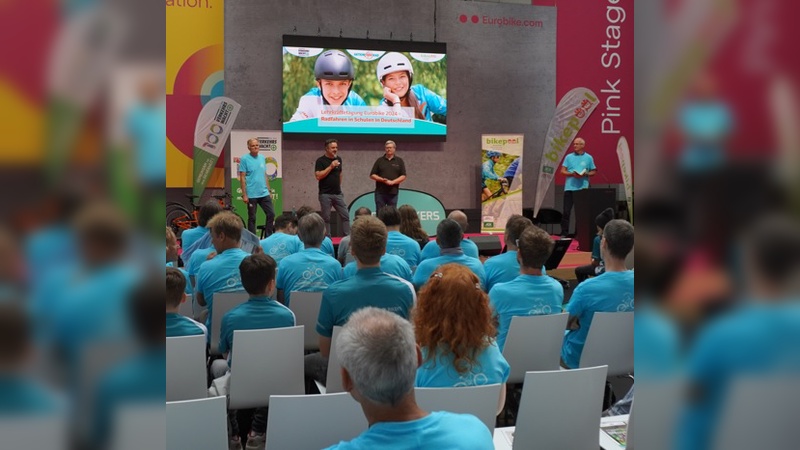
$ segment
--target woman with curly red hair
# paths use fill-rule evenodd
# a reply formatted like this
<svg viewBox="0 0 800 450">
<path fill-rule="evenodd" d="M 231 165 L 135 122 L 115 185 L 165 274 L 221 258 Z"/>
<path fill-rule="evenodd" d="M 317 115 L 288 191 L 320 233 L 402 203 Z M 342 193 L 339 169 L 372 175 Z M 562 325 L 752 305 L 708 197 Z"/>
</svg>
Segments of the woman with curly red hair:
<svg viewBox="0 0 800 450">
<path fill-rule="evenodd" d="M 423 360 L 416 377 L 416 387 L 455 387 L 472 386 L 503 383 L 498 412 L 502 409 L 505 399 L 505 383 L 508 379 L 510 368 L 495 342 L 496 328 L 486 293 L 482 290 L 478 277 L 467 267 L 457 264 L 445 264 L 436 269 L 420 292 L 417 303 L 412 313 L 416 337 L 421 348 Z"/>
</svg>

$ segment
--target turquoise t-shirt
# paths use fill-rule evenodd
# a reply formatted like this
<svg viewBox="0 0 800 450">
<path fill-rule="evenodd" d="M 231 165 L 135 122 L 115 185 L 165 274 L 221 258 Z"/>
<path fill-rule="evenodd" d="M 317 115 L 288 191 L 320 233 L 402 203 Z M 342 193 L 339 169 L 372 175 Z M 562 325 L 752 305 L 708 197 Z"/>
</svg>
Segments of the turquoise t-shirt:
<svg viewBox="0 0 800 450">
<path fill-rule="evenodd" d="M 4 417 L 28 415 L 49 415 L 57 412 L 65 406 L 62 400 L 53 392 L 49 390 L 42 384 L 38 383 L 27 376 L 22 376 L 3 374 L 0 377 L 0 417 Z"/>
<path fill-rule="evenodd" d="M 182 268 L 178 268 L 179 271 L 183 274 L 186 281 L 186 286 L 184 292 L 188 295 L 192 295 L 193 291 L 189 277 L 189 273 L 184 269 Z M 174 264 L 171 262 L 167 263 L 166 262 L 166 267 L 174 267 Z M 188 300 L 189 301 L 191 300 L 191 296 Z"/>
<path fill-rule="evenodd" d="M 446 412 L 434 412 L 420 419 L 403 422 L 383 422 L 375 423 L 360 435 L 351 441 L 343 441 L 325 450 L 372 450 L 376 449 L 389 450 L 447 449 L 470 450 L 494 450 L 494 445 L 492 435 L 484 424 L 474 416 L 466 414 L 457 414 Z"/>
<path fill-rule="evenodd" d="M 239 267 L 243 259 L 250 255 L 248 253 L 239 248 L 231 248 L 224 251 L 202 264 L 196 277 L 196 292 L 202 293 L 208 308 L 208 314 L 205 325 L 207 329 L 211 327 L 212 319 L 212 313 L 213 295 L 217 292 L 236 292 L 243 291 Z"/>
<path fill-rule="evenodd" d="M 222 320 L 220 330 L 219 351 L 223 354 L 232 350 L 234 330 L 250 330 L 292 327 L 296 324 L 295 315 L 290 309 L 278 302 L 265 296 L 258 297 L 252 297 L 247 301 L 233 308 L 225 314 Z"/>
<path fill-rule="evenodd" d="M 484 266 L 486 278 L 486 288 L 489 292 L 495 285 L 513 280 L 520 274 L 520 267 L 517 258 L 517 251 L 510 250 L 505 253 L 489 258 L 484 262 Z"/>
<path fill-rule="evenodd" d="M 594 237 L 593 242 L 591 255 L 592 259 L 599 261 L 597 262 L 602 262 L 602 257 L 600 249 L 601 241 L 601 236 L 598 235 Z"/>
<path fill-rule="evenodd" d="M 564 294 L 562 285 L 551 277 L 545 275 L 541 276 L 531 275 L 519 275 L 511 281 L 497 284 L 490 290 L 489 295 L 490 304 L 499 320 L 497 341 L 499 348 L 503 350 L 512 318 L 516 316 L 524 316 L 554 314 L 561 313 Z"/>
<path fill-rule="evenodd" d="M 211 253 L 216 251 L 212 246 L 207 248 L 199 249 L 193 252 L 190 259 L 188 264 L 186 266 L 187 273 L 191 276 L 193 275 L 195 276 L 197 275 L 202 264 L 206 262 L 208 257 Z"/>
<path fill-rule="evenodd" d="M 430 240 L 421 251 L 420 262 L 429 259 L 441 256 L 441 250 L 436 240 Z M 466 238 L 461 241 L 461 248 L 465 255 L 478 259 L 479 257 L 479 251 L 477 245 L 472 241 Z"/>
<path fill-rule="evenodd" d="M 423 364 L 418 368 L 416 378 L 416 387 L 464 387 L 494 384 L 504 384 L 508 379 L 510 371 L 510 366 L 502 354 L 496 343 L 492 341 L 486 348 L 477 355 L 476 362 L 469 370 L 463 373 L 458 373 L 454 366 L 454 356 L 450 351 L 446 352 L 440 348 L 434 358 L 427 360 L 430 350 L 422 347 Z"/>
<path fill-rule="evenodd" d="M 156 104 L 156 105 L 140 103 L 132 108 L 126 120 L 127 131 L 135 146 L 135 154 L 137 158 L 137 167 L 139 180 L 149 184 L 164 183 L 166 175 L 166 104 Z"/>
<path fill-rule="evenodd" d="M 416 300 L 416 296 L 413 286 L 408 282 L 396 276 L 382 272 L 380 268 L 365 268 L 360 270 L 351 278 L 334 283 L 324 291 L 316 326 L 316 330 L 319 335 L 326 337 L 332 336 L 334 326 L 343 326 L 347 321 L 352 313 L 364 307 L 371 306 L 384 309 L 397 314 L 406 319 L 410 318 L 409 313 Z"/>
<path fill-rule="evenodd" d="M 582 351 L 595 312 L 625 312 L 634 310 L 634 271 L 625 271 L 623 272 L 608 272 L 580 283 L 575 289 L 566 308 L 570 316 L 578 317 L 579 323 L 579 329 L 568 331 L 565 335 L 562 350 L 562 359 L 569 368 L 578 368 Z"/>
<path fill-rule="evenodd" d="M 335 259 L 336 255 L 332 241 L 327 235 L 323 240 L 320 248 L 324 253 L 329 255 Z M 295 251 L 292 253 L 298 253 L 304 250 L 305 246 L 298 236 L 296 234 L 295 239 Z"/>
<path fill-rule="evenodd" d="M 176 337 L 200 335 L 207 335 L 207 329 L 204 325 L 189 318 L 176 313 L 166 313 L 166 337 Z"/>
<path fill-rule="evenodd" d="M 259 153 L 254 158 L 249 152 L 241 157 L 238 171 L 245 174 L 246 190 L 248 198 L 259 198 L 266 197 L 270 195 L 267 185 L 266 176 L 266 160 L 264 155 Z"/>
<path fill-rule="evenodd" d="M 268 237 L 260 241 L 261 246 L 265 253 L 273 258 L 278 263 L 284 258 L 298 251 L 296 243 L 296 236 L 280 232 L 276 232 Z"/>
<path fill-rule="evenodd" d="M 390 254 L 385 254 L 381 257 L 380 264 L 380 268 L 382 272 L 397 276 L 409 282 L 412 282 L 412 272 L 406 261 L 399 256 Z M 357 263 L 354 261 L 347 264 L 344 268 L 344 280 L 355 276 L 357 270 Z"/>
<path fill-rule="evenodd" d="M 567 155 L 564 159 L 562 166 L 567 168 L 568 171 L 581 173 L 580 172 L 584 171 L 588 172 L 596 169 L 592 156 L 585 152 L 581 156 L 574 152 Z M 585 189 L 589 187 L 589 176 L 583 176 L 581 177 L 566 177 L 564 191 L 573 191 Z"/>
<path fill-rule="evenodd" d="M 430 259 L 426 259 L 419 264 L 414 274 L 413 281 L 415 288 L 420 289 L 426 283 L 436 268 L 442 265 L 450 263 L 455 263 L 463 265 L 467 267 L 478 276 L 482 287 L 485 289 L 485 273 L 484 268 L 479 259 L 462 254 L 460 255 L 445 255 Z"/>
<path fill-rule="evenodd" d="M 388 234 L 386 249 L 386 253 L 399 256 L 405 260 L 410 268 L 414 268 L 419 264 L 421 252 L 419 245 L 415 240 L 397 231 L 389 231 Z"/>
<path fill-rule="evenodd" d="M 285 305 L 290 305 L 291 291 L 317 292 L 325 290 L 333 283 L 342 279 L 342 268 L 339 262 L 318 248 L 310 248 L 285 257 L 278 265 L 276 286 L 278 290 L 283 290 Z"/>
<path fill-rule="evenodd" d="M 188 248 L 207 233 L 208 233 L 208 229 L 206 227 L 198 226 L 197 227 L 184 230 L 181 234 L 181 248 Z"/>
</svg>

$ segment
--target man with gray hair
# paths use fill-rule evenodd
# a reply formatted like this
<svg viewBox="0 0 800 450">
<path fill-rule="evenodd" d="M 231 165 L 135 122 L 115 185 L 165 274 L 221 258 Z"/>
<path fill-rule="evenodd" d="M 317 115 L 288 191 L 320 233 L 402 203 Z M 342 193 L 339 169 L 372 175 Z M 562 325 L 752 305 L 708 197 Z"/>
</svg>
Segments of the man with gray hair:
<svg viewBox="0 0 800 450">
<path fill-rule="evenodd" d="M 399 191 L 399 185 L 406 180 L 406 169 L 403 159 L 395 156 L 396 146 L 394 141 L 388 140 L 385 144 L 385 154 L 376 160 L 370 174 L 370 178 L 376 182 L 375 197 L 376 211 L 380 211 L 383 206 L 388 205 L 397 206 Z"/>
<path fill-rule="evenodd" d="M 342 268 L 338 261 L 320 249 L 326 232 L 324 220 L 316 213 L 309 213 L 298 220 L 298 237 L 304 246 L 304 250 L 285 257 L 279 262 L 277 277 L 277 300 L 288 307 L 290 300 L 291 291 L 300 291 L 313 292 L 325 290 L 329 285 L 342 278 Z"/>
<path fill-rule="evenodd" d="M 416 271 L 413 278 L 413 284 L 419 290 L 427 281 L 436 268 L 444 264 L 455 263 L 463 265 L 467 267 L 478 276 L 482 286 L 485 291 L 485 273 L 484 268 L 480 260 L 466 255 L 462 249 L 463 233 L 461 226 L 454 220 L 449 218 L 442 221 L 437 227 L 436 241 L 440 249 L 441 256 L 436 257 L 422 261 L 417 267 Z"/>
<path fill-rule="evenodd" d="M 441 256 L 441 250 L 438 243 L 435 239 L 434 241 L 429 241 L 422 250 L 420 257 L 420 262 L 429 259 Z M 460 210 L 454 210 L 448 214 L 447 218 L 453 220 L 461 226 L 462 234 L 467 232 L 468 226 L 468 222 L 466 214 Z M 471 240 L 462 237 L 461 247 L 465 255 L 471 257 L 478 259 L 479 257 L 479 251 L 477 245 Z"/>
<path fill-rule="evenodd" d="M 340 443 L 328 448 L 338 450 L 384 448 L 389 441 L 393 449 L 442 448 L 461 450 L 490 450 L 494 448 L 492 437 L 485 425 L 473 415 L 423 411 L 416 403 L 414 392 L 415 375 L 422 358 L 420 348 L 416 343 L 412 324 L 397 315 L 379 308 L 368 307 L 355 312 L 344 327 L 337 341 L 337 352 L 341 365 L 343 387 L 361 406 L 369 425 L 368 429 L 353 440 Z"/>
</svg>

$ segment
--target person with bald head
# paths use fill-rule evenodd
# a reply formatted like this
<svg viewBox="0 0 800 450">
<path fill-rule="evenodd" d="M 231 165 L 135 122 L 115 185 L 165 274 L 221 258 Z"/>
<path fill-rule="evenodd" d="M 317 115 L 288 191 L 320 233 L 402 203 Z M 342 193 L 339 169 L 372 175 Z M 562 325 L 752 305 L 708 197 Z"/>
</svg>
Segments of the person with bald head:
<svg viewBox="0 0 800 450">
<path fill-rule="evenodd" d="M 586 142 L 583 138 L 577 137 L 573 142 L 574 152 L 567 155 L 564 159 L 561 169 L 561 174 L 567 177 L 565 182 L 563 202 L 563 209 L 561 225 L 561 236 L 567 236 L 569 231 L 571 212 L 573 208 L 573 194 L 575 191 L 584 190 L 589 188 L 589 177 L 594 176 L 597 171 L 592 156 L 585 151 Z"/>
<path fill-rule="evenodd" d="M 429 259 L 441 256 L 441 251 L 436 239 L 427 243 L 420 254 L 420 262 Z M 456 222 L 461 227 L 462 235 L 467 232 L 468 226 L 468 222 L 466 214 L 460 210 L 454 210 L 446 217 Z M 479 257 L 479 253 L 477 245 L 472 241 L 466 238 L 462 238 L 461 247 L 464 255 L 478 259 Z"/>
</svg>

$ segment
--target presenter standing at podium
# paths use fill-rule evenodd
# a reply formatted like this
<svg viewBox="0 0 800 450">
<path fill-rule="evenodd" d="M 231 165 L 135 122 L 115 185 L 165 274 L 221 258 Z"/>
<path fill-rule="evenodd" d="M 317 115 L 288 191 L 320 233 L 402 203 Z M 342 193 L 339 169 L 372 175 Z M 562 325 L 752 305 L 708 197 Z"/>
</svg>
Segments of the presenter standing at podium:
<svg viewBox="0 0 800 450">
<path fill-rule="evenodd" d="M 585 146 L 586 144 L 583 138 L 577 137 L 573 142 L 574 152 L 567 155 L 564 159 L 561 169 L 561 174 L 566 176 L 563 203 L 563 211 L 561 225 L 561 237 L 569 235 L 570 218 L 574 200 L 572 195 L 577 191 L 584 190 L 589 188 L 589 177 L 594 176 L 597 171 L 592 156 L 585 152 Z"/>
<path fill-rule="evenodd" d="M 370 178 L 376 182 L 375 198 L 376 212 L 386 205 L 397 206 L 399 191 L 399 186 L 406 178 L 406 168 L 403 160 L 395 155 L 396 145 L 394 141 L 388 140 L 385 144 L 385 154 L 376 160 L 371 171 Z"/>
</svg>

